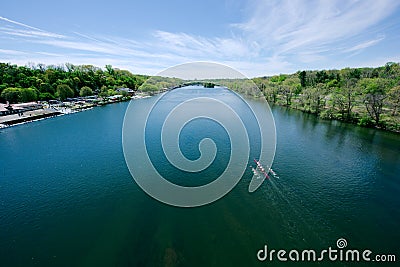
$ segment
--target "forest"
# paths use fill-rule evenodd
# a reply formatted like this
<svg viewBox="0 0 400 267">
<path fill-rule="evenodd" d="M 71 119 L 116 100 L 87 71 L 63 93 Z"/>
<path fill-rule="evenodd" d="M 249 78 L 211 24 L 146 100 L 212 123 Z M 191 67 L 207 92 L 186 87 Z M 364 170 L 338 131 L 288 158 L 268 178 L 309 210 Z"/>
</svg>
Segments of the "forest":
<svg viewBox="0 0 400 267">
<path fill-rule="evenodd" d="M 400 63 L 389 62 L 383 66 L 375 68 L 346 68 L 339 70 L 304 70 L 291 74 L 283 74 L 266 77 L 258 77 L 252 79 L 270 104 L 280 105 L 314 114 L 324 119 L 334 119 L 369 127 L 373 127 L 400 132 L 400 117 L 399 113 L 400 99 Z M 135 90 L 145 91 L 151 94 L 158 92 L 163 88 L 177 86 L 186 82 L 175 78 L 164 78 L 155 76 L 150 79 L 147 75 L 133 74 L 126 70 L 121 70 L 110 65 L 106 65 L 104 69 L 90 65 L 75 65 L 68 63 L 61 65 L 28 64 L 27 66 L 19 66 L 8 63 L 0 63 L 0 102 L 7 102 L 12 103 L 55 99 L 64 100 L 69 97 L 96 95 L 103 97 L 117 94 L 115 89 L 125 87 Z M 251 81 L 218 80 L 216 84 L 225 85 L 233 90 L 241 92 Z M 259 90 L 254 90 L 250 92 L 256 94 Z"/>
<path fill-rule="evenodd" d="M 254 78 L 253 80 L 263 93 L 270 104 L 274 104 L 281 105 L 300 110 L 306 112 L 315 114 L 324 119 L 332 119 L 344 121 L 368 127 L 373 127 L 395 131 L 400 131 L 400 118 L 398 109 L 400 104 L 400 67 L 399 63 L 388 62 L 385 66 L 374 68 L 347 68 L 339 70 L 328 70 L 308 71 L 304 70 L 290 75 L 283 74 L 270 77 L 264 77 Z"/>
<path fill-rule="evenodd" d="M 86 96 L 95 94 L 101 96 L 117 95 L 115 89 L 122 87 L 137 90 L 142 83 L 149 77 L 145 75 L 135 75 L 126 70 L 122 70 L 114 68 L 110 65 L 106 65 L 104 70 L 98 67 L 90 65 L 75 65 L 68 63 L 61 65 L 30 64 L 27 66 L 19 66 L 6 63 L 0 63 L 0 102 L 10 101 L 8 103 L 25 102 L 43 100 L 58 99 L 63 100 L 69 97 Z"/>
</svg>

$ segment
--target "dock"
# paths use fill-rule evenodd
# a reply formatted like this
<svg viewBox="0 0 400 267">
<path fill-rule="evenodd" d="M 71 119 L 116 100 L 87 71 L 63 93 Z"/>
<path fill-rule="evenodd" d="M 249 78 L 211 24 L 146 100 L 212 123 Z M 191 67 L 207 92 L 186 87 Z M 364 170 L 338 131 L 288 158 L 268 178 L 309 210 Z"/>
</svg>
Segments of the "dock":
<svg viewBox="0 0 400 267">
<path fill-rule="evenodd" d="M 62 112 L 52 109 L 40 109 L 36 110 L 28 111 L 21 113 L 2 116 L 0 116 L 0 128 L 9 126 L 13 125 L 30 121 L 42 119 L 50 117 L 59 116 L 57 115 L 63 114 Z"/>
</svg>

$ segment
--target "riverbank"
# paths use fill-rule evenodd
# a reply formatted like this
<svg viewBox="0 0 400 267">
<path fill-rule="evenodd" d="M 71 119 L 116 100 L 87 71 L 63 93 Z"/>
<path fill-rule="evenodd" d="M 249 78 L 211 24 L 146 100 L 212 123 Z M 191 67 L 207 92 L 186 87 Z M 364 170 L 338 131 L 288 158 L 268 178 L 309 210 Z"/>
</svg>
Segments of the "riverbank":
<svg viewBox="0 0 400 267">
<path fill-rule="evenodd" d="M 86 101 L 82 99 L 75 101 L 53 103 L 45 102 L 40 104 L 44 107 L 43 108 L 7 115 L 0 116 L 0 128 L 5 128 L 22 124 L 28 123 L 53 117 L 71 114 L 83 111 L 92 109 L 92 108 L 120 102 L 149 97 L 150 96 L 144 95 L 136 95 L 132 97 L 117 98 L 116 97 L 105 100 L 95 101 Z"/>
<path fill-rule="evenodd" d="M 289 74 L 283 74 L 267 77 L 261 77 L 252 79 L 270 103 L 286 106 L 314 114 L 324 119 L 333 119 L 351 123 L 370 128 L 376 128 L 396 132 L 400 132 L 400 63 L 389 62 L 384 66 L 373 68 L 346 68 L 339 70 L 304 70 Z"/>
<path fill-rule="evenodd" d="M 0 128 L 3 128 L 15 125 L 24 123 L 43 119 L 51 117 L 54 117 L 63 114 L 62 112 L 51 109 L 39 109 L 41 110 L 36 110 L 30 111 L 20 114 L 15 114 L 3 116 L 0 117 Z"/>
<path fill-rule="evenodd" d="M 355 125 L 367 128 L 376 129 L 396 133 L 400 133 L 400 117 L 398 116 L 394 117 L 389 120 L 384 117 L 382 122 L 378 125 L 373 123 L 371 119 L 365 116 L 365 112 L 362 112 L 361 107 L 358 106 L 354 108 L 354 112 L 353 116 L 349 119 L 343 119 L 335 113 L 335 111 L 326 106 L 322 111 L 318 113 L 308 109 L 306 109 L 298 103 L 295 99 L 290 106 L 282 102 L 278 101 L 271 104 L 274 105 L 294 110 L 302 111 L 301 112 L 313 115 L 317 118 L 323 120 L 335 121 L 339 121 L 351 125 Z M 359 115 L 363 114 L 364 116 Z"/>
</svg>

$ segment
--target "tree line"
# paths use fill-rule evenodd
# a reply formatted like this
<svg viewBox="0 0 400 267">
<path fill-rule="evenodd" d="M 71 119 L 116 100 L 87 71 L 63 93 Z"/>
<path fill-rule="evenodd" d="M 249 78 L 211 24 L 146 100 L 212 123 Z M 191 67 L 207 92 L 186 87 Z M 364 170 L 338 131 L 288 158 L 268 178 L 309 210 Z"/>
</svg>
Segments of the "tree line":
<svg viewBox="0 0 400 267">
<path fill-rule="evenodd" d="M 30 64 L 26 66 L 19 66 L 8 63 L 0 63 L 0 102 L 10 101 L 10 103 L 57 99 L 63 100 L 69 97 L 88 96 L 95 94 L 101 96 L 105 96 L 117 94 L 114 90 L 121 87 L 126 87 L 137 91 L 140 86 L 149 76 L 133 74 L 126 70 L 122 70 L 114 68 L 110 65 L 106 65 L 104 69 L 90 65 L 75 65 L 68 63 L 61 65 Z"/>
<path fill-rule="evenodd" d="M 347 68 L 339 70 L 326 70 L 312 71 L 304 70 L 288 75 L 283 74 L 270 77 L 260 77 L 253 80 L 261 90 L 269 102 L 301 110 L 305 112 L 312 113 L 322 118 L 329 119 L 335 119 L 358 124 L 364 126 L 368 126 L 382 128 L 396 131 L 400 131 L 400 118 L 398 110 L 400 105 L 400 67 L 399 63 L 388 62 L 385 66 L 374 68 Z"/>
<path fill-rule="evenodd" d="M 385 66 L 374 68 L 347 68 L 339 70 L 321 70 L 317 71 L 305 70 L 290 74 L 282 74 L 269 77 L 259 77 L 252 79 L 270 103 L 286 106 L 315 114 L 321 118 L 341 120 L 362 125 L 400 131 L 400 116 L 398 111 L 400 104 L 400 67 L 399 63 L 388 62 Z M 8 63 L 0 63 L 0 101 L 13 103 L 55 99 L 63 100 L 69 97 L 97 95 L 104 97 L 117 94 L 115 90 L 120 87 L 125 87 L 150 93 L 164 89 L 185 83 L 180 79 L 155 76 L 148 80 L 149 76 L 133 74 L 126 70 L 121 70 L 108 65 L 103 69 L 90 65 L 75 65 L 68 63 L 61 65 L 30 64 L 26 66 L 19 66 Z M 217 84 L 225 85 L 236 91 L 243 91 L 247 94 L 257 94 L 258 90 L 253 90 L 250 80 L 228 80 L 217 80 Z"/>
</svg>

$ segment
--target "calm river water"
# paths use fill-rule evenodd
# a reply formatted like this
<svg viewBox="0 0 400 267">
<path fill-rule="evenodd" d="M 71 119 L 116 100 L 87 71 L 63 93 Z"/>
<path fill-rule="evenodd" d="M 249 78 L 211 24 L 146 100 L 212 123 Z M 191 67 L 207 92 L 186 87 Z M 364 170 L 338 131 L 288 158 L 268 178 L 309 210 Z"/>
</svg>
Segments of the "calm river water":
<svg viewBox="0 0 400 267">
<path fill-rule="evenodd" d="M 273 167 L 280 177 L 266 181 L 255 193 L 249 194 L 247 190 L 249 178 L 245 178 L 225 197 L 209 205 L 196 208 L 179 208 L 166 205 L 151 198 L 140 189 L 131 177 L 123 157 L 121 132 L 124 115 L 128 103 L 118 103 L 83 112 L 54 118 L 0 130 L 0 266 L 263 266 L 280 263 L 258 262 L 256 254 L 265 244 L 270 249 L 326 249 L 330 246 L 336 248 L 336 240 L 346 238 L 348 248 L 370 249 L 375 254 L 395 254 L 399 259 L 400 222 L 400 135 L 336 122 L 318 120 L 314 116 L 279 107 L 272 107 L 277 131 L 277 148 Z"/>
</svg>

